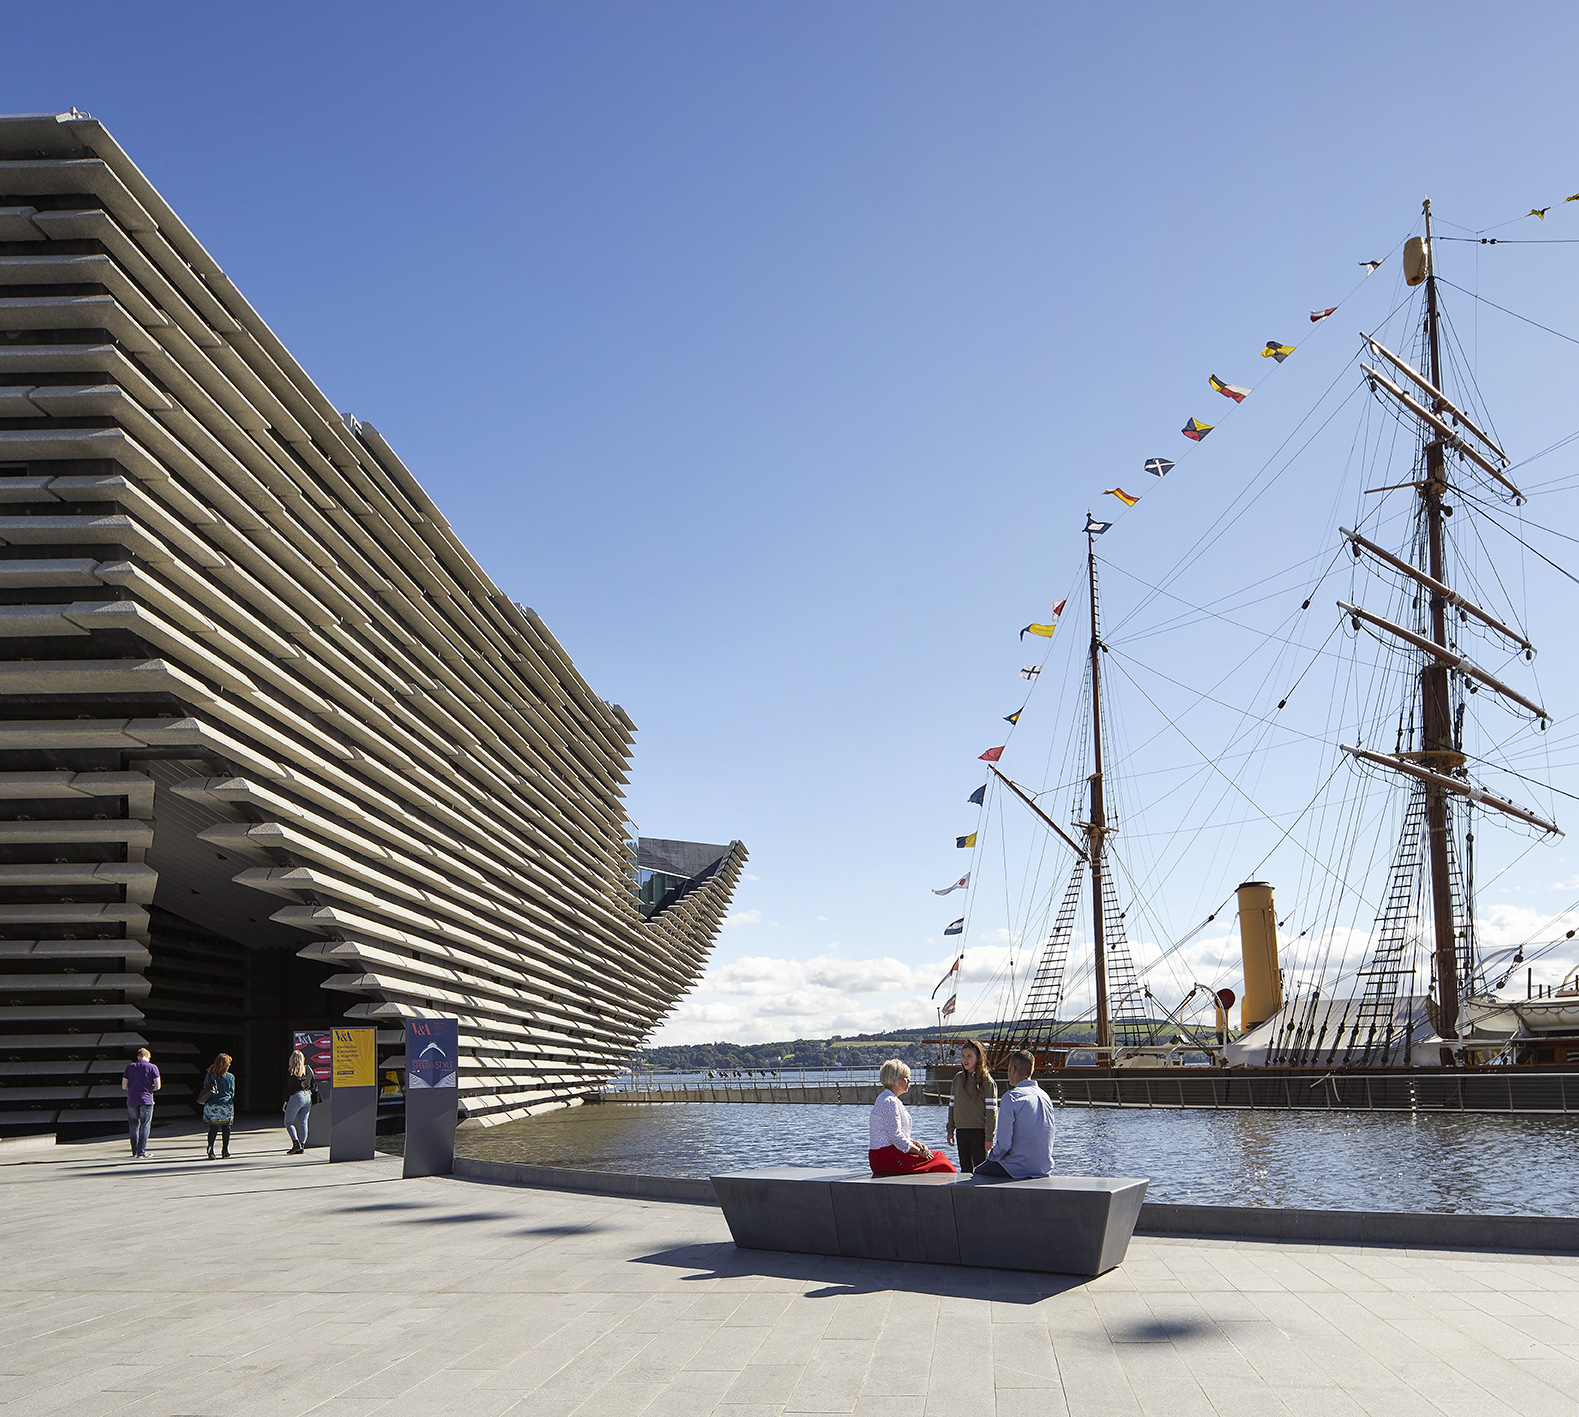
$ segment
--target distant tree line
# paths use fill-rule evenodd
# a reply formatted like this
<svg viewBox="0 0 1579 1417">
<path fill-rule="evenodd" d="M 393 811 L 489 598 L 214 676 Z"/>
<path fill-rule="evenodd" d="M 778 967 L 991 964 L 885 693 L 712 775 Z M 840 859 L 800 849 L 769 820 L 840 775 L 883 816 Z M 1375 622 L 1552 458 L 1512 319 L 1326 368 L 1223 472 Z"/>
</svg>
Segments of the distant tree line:
<svg viewBox="0 0 1579 1417">
<path fill-rule="evenodd" d="M 662 1071 L 778 1070 L 792 1068 L 872 1067 L 896 1057 L 914 1067 L 939 1059 L 936 1027 L 814 1039 L 802 1039 L 752 1044 L 726 1042 L 650 1047 L 639 1050 L 632 1060 L 638 1068 Z M 947 1030 L 948 1039 L 955 1044 L 964 1039 L 991 1036 L 994 1025 L 966 1025 Z M 1068 1042 L 1093 1042 L 1095 1033 L 1088 1027 L 1065 1026 L 1058 1031 Z M 957 1048 L 949 1048 L 950 1061 L 957 1059 Z"/>
</svg>

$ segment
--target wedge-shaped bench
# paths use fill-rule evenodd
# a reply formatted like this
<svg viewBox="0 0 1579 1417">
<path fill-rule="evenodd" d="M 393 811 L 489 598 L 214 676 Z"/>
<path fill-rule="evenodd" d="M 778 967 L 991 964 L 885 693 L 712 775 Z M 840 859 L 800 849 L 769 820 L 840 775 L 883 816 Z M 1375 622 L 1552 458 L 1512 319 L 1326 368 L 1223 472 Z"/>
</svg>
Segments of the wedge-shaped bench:
<svg viewBox="0 0 1579 1417">
<path fill-rule="evenodd" d="M 1059 1176 L 1025 1181 L 992 1181 L 960 1175 L 926 1175 L 876 1178 L 863 1170 L 782 1166 L 715 1175 L 711 1179 L 737 1247 L 873 1259 L 1098 1276 L 1122 1263 L 1149 1183 L 1146 1179 Z"/>
</svg>

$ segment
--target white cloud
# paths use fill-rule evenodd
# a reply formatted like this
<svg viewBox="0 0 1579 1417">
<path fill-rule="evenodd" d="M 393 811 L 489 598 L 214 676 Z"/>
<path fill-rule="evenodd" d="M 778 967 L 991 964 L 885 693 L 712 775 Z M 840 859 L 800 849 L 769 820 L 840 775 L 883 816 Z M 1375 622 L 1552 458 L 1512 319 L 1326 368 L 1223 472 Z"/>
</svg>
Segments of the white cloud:
<svg viewBox="0 0 1579 1417">
<path fill-rule="evenodd" d="M 814 918 L 816 923 L 829 923 L 829 918 L 825 916 L 820 915 Z"/>
<path fill-rule="evenodd" d="M 653 1038 L 653 1043 L 758 1042 L 857 1034 L 934 1024 L 937 1004 L 931 996 L 955 957 L 952 950 L 916 964 L 890 956 L 856 959 L 838 957 L 839 945 L 831 942 L 820 955 L 802 960 L 755 954 L 712 966 Z M 1000 930 L 992 942 L 972 945 L 964 952 L 959 979 L 959 1022 L 991 1021 L 1007 1003 L 1005 989 L 1012 957 L 1016 989 L 1022 996 L 1036 965 L 1036 948 Z M 1231 928 L 1190 942 L 1141 977 L 1170 1006 L 1196 983 L 1243 992 L 1243 969 L 1238 932 Z M 1283 934 L 1281 955 L 1291 986 L 1320 981 L 1346 994 L 1356 990 L 1353 972 L 1363 964 L 1373 941 L 1368 928 L 1343 928 L 1301 937 L 1292 928 Z M 1533 937 L 1530 954 L 1579 925 L 1579 913 L 1554 921 L 1540 911 L 1517 905 L 1500 904 L 1486 908 L 1478 924 L 1482 950 L 1498 973 L 1507 969 L 1514 948 Z M 1092 985 L 1088 946 L 1077 946 L 1070 956 L 1063 1014 L 1076 1017 L 1092 1007 Z M 1554 984 L 1579 961 L 1578 936 L 1533 962 L 1537 983 Z M 1160 953 L 1157 943 L 1143 939 L 1130 944 L 1133 957 L 1142 969 Z M 1210 1024 L 1211 1004 L 1199 996 L 1186 1014 L 1193 1022 Z M 729 917 L 730 925 L 762 923 L 762 912 L 750 909 Z M 1523 964 L 1506 987 L 1522 991 Z"/>
<path fill-rule="evenodd" d="M 760 880 L 759 876 L 749 873 L 743 873 L 743 879 L 752 882 L 756 882 Z"/>
<path fill-rule="evenodd" d="M 755 908 L 728 914 L 722 923 L 725 928 L 738 928 L 745 925 L 761 923 L 764 917 L 761 911 Z"/>
</svg>

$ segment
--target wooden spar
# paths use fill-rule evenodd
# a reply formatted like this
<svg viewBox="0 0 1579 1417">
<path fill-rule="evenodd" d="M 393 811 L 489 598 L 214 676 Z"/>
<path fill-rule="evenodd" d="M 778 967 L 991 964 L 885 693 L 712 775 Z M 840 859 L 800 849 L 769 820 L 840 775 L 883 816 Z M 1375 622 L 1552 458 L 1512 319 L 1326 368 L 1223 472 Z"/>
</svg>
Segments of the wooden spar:
<svg viewBox="0 0 1579 1417">
<path fill-rule="evenodd" d="M 1448 788 L 1427 782 L 1426 818 L 1439 1031 L 1442 1037 L 1456 1037 L 1460 1002 L 1460 980 L 1449 840 Z M 1433 595 L 1429 602 L 1430 642 L 1405 633 L 1436 657 L 1421 667 L 1419 678 L 1423 748 L 1430 754 L 1457 749 L 1447 653 L 1446 606 L 1442 597 Z M 1435 581 L 1446 583 L 1443 495 L 1446 491 L 1444 439 L 1428 440 L 1423 448 L 1425 479 L 1418 491 L 1420 512 L 1427 534 L 1427 572 Z M 1442 384 L 1437 291 L 1434 268 L 1429 198 L 1424 203 L 1426 274 L 1426 331 L 1431 383 L 1439 389 Z M 1428 420 L 1498 480 L 1508 481 L 1443 425 L 1435 414 L 1422 411 Z M 1397 396 L 1418 408 L 1418 404 L 1394 385 Z"/>
<path fill-rule="evenodd" d="M 1466 428 L 1497 456 L 1506 467 L 1508 460 L 1504 451 L 1460 410 L 1453 405 L 1433 383 L 1399 356 L 1388 349 L 1373 337 L 1363 336 L 1372 352 L 1386 359 L 1415 383 L 1433 402 L 1434 407 L 1444 410 L 1461 426 Z"/>
<path fill-rule="evenodd" d="M 1088 511 L 1088 573 L 1091 619 L 1090 663 L 1092 678 L 1092 721 L 1094 752 L 1094 771 L 1090 779 L 1090 821 L 1086 830 L 1093 888 L 1093 956 L 1096 1005 L 1096 1047 L 1105 1050 L 1110 1044 L 1108 1001 L 1106 992 L 1105 921 L 1103 882 L 1103 847 L 1106 831 L 1103 777 L 1100 666 L 1101 645 L 1098 615 L 1094 545 L 1096 535 L 1090 529 L 1092 520 Z"/>
<path fill-rule="evenodd" d="M 1552 834 L 1564 835 L 1558 827 L 1507 800 L 1464 781 L 1431 771 L 1405 761 L 1352 746 L 1340 745 L 1344 752 L 1352 756 L 1421 780 L 1432 786 L 1461 795 L 1479 804 L 1488 806 Z"/>
<path fill-rule="evenodd" d="M 1340 527 L 1340 533 L 1350 541 L 1414 580 L 1435 594 L 1443 597 L 1455 607 L 1475 617 L 1532 655 L 1536 653 L 1535 646 L 1521 635 L 1461 596 L 1443 583 L 1353 531 Z"/>
<path fill-rule="evenodd" d="M 1339 607 L 1348 613 L 1399 637 L 1408 643 L 1430 654 L 1448 668 L 1455 668 L 1484 684 L 1526 709 L 1543 721 L 1549 721 L 1550 717 L 1542 707 L 1525 698 L 1481 669 L 1466 657 L 1458 654 L 1432 639 L 1417 634 L 1395 623 L 1348 602 L 1338 601 Z"/>
<path fill-rule="evenodd" d="M 1382 387 L 1416 416 L 1436 430 L 1448 444 L 1478 466 L 1522 501 L 1523 495 L 1519 488 L 1498 469 L 1490 460 L 1469 444 L 1442 419 L 1422 405 L 1403 389 L 1371 366 L 1362 363 L 1360 367 L 1373 385 Z"/>
<path fill-rule="evenodd" d="M 994 765 L 989 764 L 989 771 L 999 778 L 1002 782 L 1075 852 L 1081 860 L 1089 860 L 1086 850 L 1082 847 L 1047 814 L 1039 806 L 1032 797 Z"/>
</svg>

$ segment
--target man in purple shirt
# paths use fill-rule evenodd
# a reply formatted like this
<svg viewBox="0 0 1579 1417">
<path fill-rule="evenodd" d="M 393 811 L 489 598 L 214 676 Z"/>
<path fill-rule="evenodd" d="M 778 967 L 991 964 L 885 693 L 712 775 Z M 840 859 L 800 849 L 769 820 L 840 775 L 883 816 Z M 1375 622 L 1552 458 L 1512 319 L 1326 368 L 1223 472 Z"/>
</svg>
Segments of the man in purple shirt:
<svg viewBox="0 0 1579 1417">
<path fill-rule="evenodd" d="M 150 1051 L 145 1047 L 137 1050 L 136 1059 L 125 1068 L 122 1079 L 122 1087 L 127 1096 L 130 1141 L 134 1160 L 146 1159 L 149 1136 L 154 1106 L 154 1094 L 161 1086 L 159 1070 L 150 1060 Z"/>
</svg>

